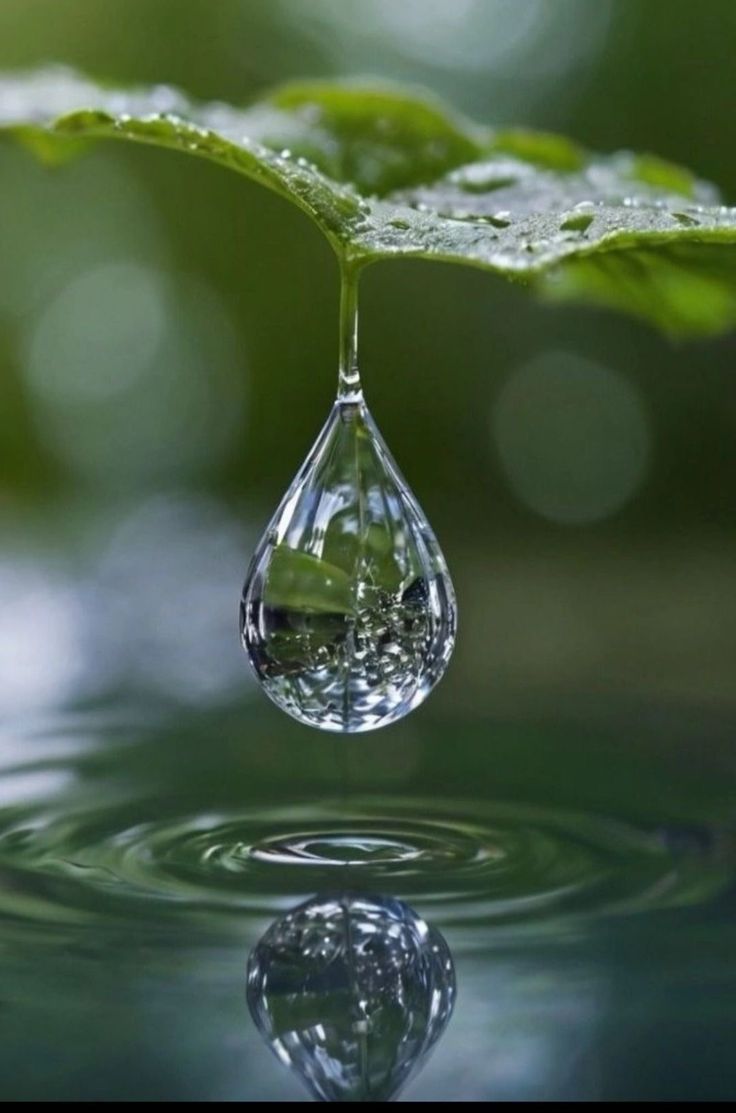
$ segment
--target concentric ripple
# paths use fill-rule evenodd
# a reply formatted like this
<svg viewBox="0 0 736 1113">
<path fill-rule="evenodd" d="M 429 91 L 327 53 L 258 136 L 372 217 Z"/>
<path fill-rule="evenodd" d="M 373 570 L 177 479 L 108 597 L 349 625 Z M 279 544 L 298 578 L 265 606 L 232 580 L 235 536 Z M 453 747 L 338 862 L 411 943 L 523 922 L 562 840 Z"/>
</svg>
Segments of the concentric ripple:
<svg viewBox="0 0 736 1113">
<path fill-rule="evenodd" d="M 134 901 L 137 915 L 172 910 L 271 911 L 288 899 L 319 890 L 345 887 L 395 894 L 436 906 L 435 915 L 447 922 L 529 921 L 537 925 L 567 916 L 589 916 L 703 901 L 718 891 L 732 874 L 731 857 L 687 833 L 661 828 L 643 830 L 596 816 L 469 800 L 438 801 L 410 799 L 352 801 L 347 815 L 338 805 L 246 808 L 241 814 L 178 814 L 160 805 L 160 819 L 139 823 L 140 804 L 80 813 L 15 817 L 0 830 L 0 912 L 47 917 L 62 908 L 72 914 L 129 914 Z"/>
</svg>

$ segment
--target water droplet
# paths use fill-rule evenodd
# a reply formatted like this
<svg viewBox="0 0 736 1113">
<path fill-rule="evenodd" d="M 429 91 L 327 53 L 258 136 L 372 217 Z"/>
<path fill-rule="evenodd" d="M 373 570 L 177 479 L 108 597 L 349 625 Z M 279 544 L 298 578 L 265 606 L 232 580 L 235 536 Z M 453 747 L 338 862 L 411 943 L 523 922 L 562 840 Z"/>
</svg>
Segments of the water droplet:
<svg viewBox="0 0 736 1113">
<path fill-rule="evenodd" d="M 343 282 L 339 395 L 313 448 L 284 497 L 253 558 L 241 603 L 241 638 L 263 688 L 278 706 L 303 723 L 330 731 L 359 732 L 390 724 L 420 704 L 444 673 L 454 646 L 456 616 L 454 593 L 443 555 L 426 519 L 393 460 L 365 404 L 357 366 L 357 293 L 354 274 Z"/>
<path fill-rule="evenodd" d="M 272 924 L 249 957 L 247 1000 L 255 1024 L 280 1061 L 289 1065 L 319 1101 L 387 1101 L 394 1096 L 423 1062 L 446 1028 L 452 1013 L 456 986 L 452 957 L 444 938 L 404 903 L 394 898 L 346 894 L 309 900 Z"/>
<path fill-rule="evenodd" d="M 674 211 L 670 214 L 677 222 L 684 226 L 694 226 L 699 224 L 698 220 L 684 212 Z"/>
<path fill-rule="evenodd" d="M 489 223 L 498 228 L 504 228 L 509 226 L 511 222 L 511 211 L 503 210 L 497 212 L 491 216 L 490 214 L 486 219 Z"/>
<path fill-rule="evenodd" d="M 467 174 L 463 177 L 458 177 L 454 182 L 465 192 L 475 194 L 484 194 L 493 191 L 514 186 L 518 178 L 509 175 L 501 176 L 493 176 L 492 174 L 476 175 Z"/>
<path fill-rule="evenodd" d="M 570 216 L 564 220 L 560 226 L 561 230 L 566 231 L 575 231 L 582 232 L 586 231 L 593 221 L 594 218 L 592 214 L 587 212 L 580 212 Z"/>
</svg>

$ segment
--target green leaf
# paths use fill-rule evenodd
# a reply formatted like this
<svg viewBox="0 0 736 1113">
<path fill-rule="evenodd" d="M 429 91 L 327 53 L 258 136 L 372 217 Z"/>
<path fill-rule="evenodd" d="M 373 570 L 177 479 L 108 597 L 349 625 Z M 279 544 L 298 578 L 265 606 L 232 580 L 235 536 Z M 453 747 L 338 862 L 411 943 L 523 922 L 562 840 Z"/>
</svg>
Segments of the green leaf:
<svg viewBox="0 0 736 1113">
<path fill-rule="evenodd" d="M 353 613 L 351 578 L 346 571 L 326 561 L 282 544 L 274 549 L 271 559 L 266 588 L 266 601 L 268 606 L 285 610 L 331 615 L 342 615 Z"/>
<path fill-rule="evenodd" d="M 721 205 L 716 189 L 685 170 L 650 155 L 591 155 L 563 137 L 518 130 L 496 131 L 464 120 L 430 98 L 395 89 L 351 84 L 303 84 L 286 86 L 246 108 L 196 103 L 166 86 L 124 91 L 109 89 L 63 68 L 0 77 L 0 132 L 15 137 L 47 161 L 64 161 L 93 139 L 117 138 L 179 150 L 234 169 L 295 203 L 315 221 L 341 258 L 358 265 L 396 257 L 418 257 L 472 265 L 527 284 L 548 297 L 595 302 L 637 315 L 678 336 L 716 333 L 736 324 L 736 209 Z"/>
</svg>

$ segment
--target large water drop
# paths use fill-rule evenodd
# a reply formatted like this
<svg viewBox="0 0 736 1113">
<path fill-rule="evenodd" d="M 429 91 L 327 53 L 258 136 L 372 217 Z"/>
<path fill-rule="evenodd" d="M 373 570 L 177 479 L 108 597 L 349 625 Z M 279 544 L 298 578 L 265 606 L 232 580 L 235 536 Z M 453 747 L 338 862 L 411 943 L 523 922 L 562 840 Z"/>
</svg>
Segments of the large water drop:
<svg viewBox="0 0 736 1113">
<path fill-rule="evenodd" d="M 255 1023 L 279 1059 L 292 1067 L 319 1101 L 385 1101 L 395 1096 L 443 1033 L 451 1016 L 455 995 L 455 974 L 446 941 L 408 906 L 395 898 L 343 894 L 311 899 L 272 924 L 250 955 L 248 974 L 248 1003 Z"/>
<path fill-rule="evenodd" d="M 257 549 L 245 585 L 241 607 L 242 643 L 267 694 L 284 710 L 303 723 L 326 730 L 352 733 L 373 729 L 395 721 L 420 704 L 444 672 L 453 649 L 456 624 L 455 598 L 445 560 L 427 521 L 392 458 L 363 400 L 355 355 L 356 327 L 354 291 L 343 295 L 343 349 L 338 396 L 322 432 L 283 499 Z"/>
</svg>

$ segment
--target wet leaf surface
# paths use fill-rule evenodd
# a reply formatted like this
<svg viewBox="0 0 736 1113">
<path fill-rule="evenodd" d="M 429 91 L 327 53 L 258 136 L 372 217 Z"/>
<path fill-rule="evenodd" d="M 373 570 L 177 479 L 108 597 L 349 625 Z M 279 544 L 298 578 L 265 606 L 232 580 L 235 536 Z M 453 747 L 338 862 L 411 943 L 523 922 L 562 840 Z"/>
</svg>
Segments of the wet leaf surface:
<svg viewBox="0 0 736 1113">
<path fill-rule="evenodd" d="M 626 311 L 676 335 L 714 334 L 736 324 L 736 209 L 722 205 L 717 190 L 684 170 L 647 154 L 594 155 L 557 135 L 511 130 L 496 131 L 464 120 L 434 100 L 401 89 L 326 83 L 288 85 L 244 109 L 220 103 L 200 104 L 165 86 L 120 91 L 107 88 L 64 68 L 5 75 L 0 81 L 0 127 L 50 163 L 62 162 L 99 137 L 125 139 L 195 154 L 242 173 L 296 204 L 313 219 L 342 257 L 365 263 L 393 257 L 417 257 L 472 265 L 527 284 L 546 296 L 592 302 Z"/>
</svg>

